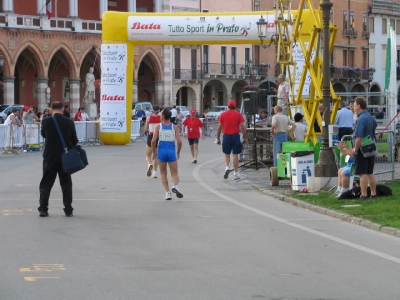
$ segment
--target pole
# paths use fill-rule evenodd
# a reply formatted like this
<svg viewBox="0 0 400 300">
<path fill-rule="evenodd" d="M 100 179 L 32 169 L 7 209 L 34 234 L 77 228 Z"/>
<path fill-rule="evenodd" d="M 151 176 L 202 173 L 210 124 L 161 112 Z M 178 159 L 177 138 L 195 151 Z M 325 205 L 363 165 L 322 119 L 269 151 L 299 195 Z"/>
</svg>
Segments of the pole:
<svg viewBox="0 0 400 300">
<path fill-rule="evenodd" d="M 330 124 L 330 105 L 331 101 L 330 88 L 330 50 L 329 46 L 330 42 L 330 30 L 329 26 L 330 20 L 330 13 L 333 3 L 329 0 L 323 0 L 320 5 L 322 11 L 323 31 L 323 86 L 322 90 L 324 111 L 323 115 L 322 142 L 322 146 L 320 150 L 318 162 L 315 167 L 315 177 L 337 177 L 337 168 L 333 151 L 329 147 L 328 125 Z"/>
</svg>

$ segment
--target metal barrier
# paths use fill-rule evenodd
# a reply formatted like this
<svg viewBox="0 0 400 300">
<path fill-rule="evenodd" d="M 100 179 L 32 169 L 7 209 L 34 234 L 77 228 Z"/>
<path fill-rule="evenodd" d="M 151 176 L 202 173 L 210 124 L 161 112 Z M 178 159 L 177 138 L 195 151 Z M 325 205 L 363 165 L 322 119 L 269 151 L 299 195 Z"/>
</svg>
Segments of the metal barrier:
<svg viewBox="0 0 400 300">
<path fill-rule="evenodd" d="M 200 118 L 204 125 L 205 135 L 211 137 L 212 132 L 214 131 L 216 132 L 218 125 L 218 120 L 215 118 Z"/>
<path fill-rule="evenodd" d="M 393 181 L 395 172 L 395 147 L 396 143 L 395 134 L 393 131 L 386 131 L 382 133 L 376 131 L 376 144 L 378 153 L 375 157 L 374 174 L 378 180 L 388 179 L 387 177 L 388 173 Z M 346 135 L 342 137 L 342 141 L 352 141 L 352 135 Z M 338 167 L 342 165 L 341 161 L 338 161 Z"/>
<path fill-rule="evenodd" d="M 16 154 L 21 151 L 31 152 L 32 151 L 39 151 L 42 147 L 44 143 L 44 139 L 41 135 L 41 124 L 31 123 L 33 124 L 25 124 L 21 126 L 13 125 L 0 125 L 0 148 L 3 148 L 3 154 L 7 154 L 11 153 Z M 86 122 L 75 122 L 74 121 L 78 139 L 80 143 L 92 145 L 97 144 L 102 144 L 99 139 L 100 133 L 99 121 L 88 121 Z"/>
<path fill-rule="evenodd" d="M 131 123 L 131 142 L 135 142 L 136 140 L 140 139 L 146 142 L 145 138 L 144 140 L 144 135 L 141 134 L 141 121 L 139 120 L 132 120 Z"/>
</svg>

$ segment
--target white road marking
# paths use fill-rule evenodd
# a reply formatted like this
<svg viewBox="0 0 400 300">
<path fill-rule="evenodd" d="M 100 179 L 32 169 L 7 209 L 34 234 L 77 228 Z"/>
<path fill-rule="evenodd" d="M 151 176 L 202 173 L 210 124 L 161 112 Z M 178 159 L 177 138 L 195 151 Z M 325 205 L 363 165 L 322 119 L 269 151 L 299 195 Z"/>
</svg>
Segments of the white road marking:
<svg viewBox="0 0 400 300">
<path fill-rule="evenodd" d="M 212 193 L 225 200 L 231 203 L 248 210 L 271 219 L 287 225 L 307 232 L 350 247 L 384 259 L 400 264 L 400 258 L 395 257 L 372 249 L 362 246 L 328 234 L 320 232 L 302 225 L 292 222 L 270 214 L 247 205 L 233 199 L 228 196 L 223 194 L 210 186 L 201 179 L 199 175 L 199 170 L 204 166 L 211 163 L 215 163 L 217 161 L 222 159 L 220 158 L 205 162 L 196 166 L 193 171 L 193 176 L 196 181 L 206 189 Z M 222 179 L 222 171 L 221 173 L 221 181 Z"/>
</svg>

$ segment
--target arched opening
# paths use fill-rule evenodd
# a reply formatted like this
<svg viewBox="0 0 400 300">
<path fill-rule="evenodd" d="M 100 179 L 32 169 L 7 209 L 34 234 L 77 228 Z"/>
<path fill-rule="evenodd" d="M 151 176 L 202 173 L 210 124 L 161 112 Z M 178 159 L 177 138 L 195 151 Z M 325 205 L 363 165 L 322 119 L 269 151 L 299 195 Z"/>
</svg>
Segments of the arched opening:
<svg viewBox="0 0 400 300">
<path fill-rule="evenodd" d="M 146 101 L 154 103 L 155 89 L 155 76 L 152 63 L 150 58 L 147 54 L 140 63 L 138 70 L 137 81 L 138 79 L 138 102 Z"/>
<path fill-rule="evenodd" d="M 93 73 L 95 80 L 100 79 L 101 72 L 100 67 L 100 57 L 96 52 L 96 48 L 92 46 L 92 48 L 86 55 L 82 63 L 80 71 L 80 78 L 81 82 L 80 87 L 80 107 L 84 100 L 86 93 L 86 74 L 89 73 L 90 68 L 93 67 Z M 100 89 L 96 88 L 95 91 L 95 99 L 92 101 L 97 104 L 97 110 L 99 110 L 100 104 Z"/>
<path fill-rule="evenodd" d="M 242 80 L 235 82 L 234 86 L 233 84 L 231 95 L 232 95 L 232 99 L 236 101 L 236 103 L 237 107 L 241 107 L 242 99 L 243 87 L 247 85 L 246 81 Z"/>
<path fill-rule="evenodd" d="M 266 81 L 262 83 L 259 86 L 260 89 L 270 90 L 275 88 L 277 89 L 278 87 L 276 83 L 271 81 Z"/>
<path fill-rule="evenodd" d="M 376 95 L 378 94 L 382 94 L 382 92 L 380 86 L 377 84 L 373 84 L 370 89 L 370 92 L 373 93 L 369 98 L 369 104 L 373 105 L 377 105 L 385 103 L 384 102 L 384 97 L 380 96 L 382 95 Z"/>
<path fill-rule="evenodd" d="M 195 107 L 194 104 L 196 98 L 196 94 L 194 90 L 190 87 L 188 87 L 184 86 L 179 89 L 176 94 L 176 105 L 181 106 L 185 106 L 189 109 Z"/>
<path fill-rule="evenodd" d="M 211 80 L 204 86 L 203 93 L 203 103 L 204 107 L 207 103 L 208 104 L 210 108 L 214 106 L 220 106 L 227 105 L 227 91 L 226 87 L 223 82 L 222 82 L 218 80 Z"/>
<path fill-rule="evenodd" d="M 337 93 L 346 93 L 346 89 L 343 84 L 339 83 L 335 83 L 333 86 L 333 88 L 336 94 Z"/>
</svg>

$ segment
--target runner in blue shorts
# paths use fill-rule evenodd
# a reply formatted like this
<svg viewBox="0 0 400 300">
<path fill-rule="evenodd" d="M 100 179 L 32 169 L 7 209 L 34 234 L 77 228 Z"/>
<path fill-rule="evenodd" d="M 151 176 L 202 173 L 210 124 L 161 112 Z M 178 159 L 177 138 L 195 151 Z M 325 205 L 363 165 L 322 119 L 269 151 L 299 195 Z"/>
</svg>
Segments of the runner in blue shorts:
<svg viewBox="0 0 400 300">
<path fill-rule="evenodd" d="M 175 193 L 178 198 L 182 198 L 183 194 L 179 191 L 178 186 L 179 179 L 178 172 L 178 166 L 177 161 L 179 157 L 182 146 L 182 142 L 180 138 L 180 133 L 177 126 L 170 122 L 171 116 L 171 111 L 165 108 L 162 112 L 161 117 L 161 123 L 156 125 L 154 131 L 153 138 L 151 143 L 154 155 L 157 155 L 159 163 L 161 179 L 166 192 L 165 200 L 171 200 L 172 198 L 167 177 L 167 165 L 168 163 L 173 181 L 172 193 Z M 175 140 L 177 141 L 178 148 L 176 151 Z M 158 147 L 158 154 L 157 151 L 157 139 L 159 140 Z"/>
</svg>

